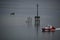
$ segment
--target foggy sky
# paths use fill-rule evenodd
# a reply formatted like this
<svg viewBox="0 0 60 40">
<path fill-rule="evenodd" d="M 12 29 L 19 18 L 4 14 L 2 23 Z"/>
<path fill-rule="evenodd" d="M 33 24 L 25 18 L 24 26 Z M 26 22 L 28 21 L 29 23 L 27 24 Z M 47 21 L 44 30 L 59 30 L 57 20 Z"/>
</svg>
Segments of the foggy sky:
<svg viewBox="0 0 60 40">
<path fill-rule="evenodd" d="M 0 15 L 1 21 L 0 19 L 1 23 L 0 24 L 3 25 L 8 25 L 6 24 L 11 25 L 20 25 L 25 24 L 25 21 L 28 16 L 31 16 L 33 19 L 33 24 L 34 22 L 34 15 L 35 17 L 37 12 L 36 11 L 36 5 L 38 2 L 39 7 L 38 11 L 39 10 L 38 12 L 40 17 L 41 23 L 41 25 L 47 24 L 46 25 L 48 24 L 58 26 L 60 26 L 60 1 L 58 0 L 36 0 L 38 1 L 34 0 L 0 0 Z M 13 12 L 17 15 L 11 16 L 10 17 L 10 12 L 11 14 Z"/>
</svg>

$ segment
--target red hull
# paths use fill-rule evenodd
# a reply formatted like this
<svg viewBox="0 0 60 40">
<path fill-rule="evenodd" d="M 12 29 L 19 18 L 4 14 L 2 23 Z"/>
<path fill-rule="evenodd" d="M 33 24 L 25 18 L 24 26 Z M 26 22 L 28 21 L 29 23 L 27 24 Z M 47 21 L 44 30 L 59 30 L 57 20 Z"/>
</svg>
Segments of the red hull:
<svg viewBox="0 0 60 40">
<path fill-rule="evenodd" d="M 55 27 L 51 27 L 53 28 L 42 28 L 42 32 L 55 32 Z"/>
</svg>

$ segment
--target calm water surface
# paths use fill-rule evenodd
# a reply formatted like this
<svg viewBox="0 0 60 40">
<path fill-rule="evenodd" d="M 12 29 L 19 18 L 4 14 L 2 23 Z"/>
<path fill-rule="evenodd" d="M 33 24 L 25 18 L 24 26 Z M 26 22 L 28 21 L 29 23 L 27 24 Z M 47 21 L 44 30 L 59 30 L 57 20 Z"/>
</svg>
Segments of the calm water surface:
<svg viewBox="0 0 60 40">
<path fill-rule="evenodd" d="M 36 26 L 28 26 L 24 25 L 22 26 L 5 26 L 1 27 L 1 40 L 60 40 L 60 31 L 50 32 L 42 32 L 40 31 L 40 27 L 38 27 L 38 32 Z"/>
</svg>

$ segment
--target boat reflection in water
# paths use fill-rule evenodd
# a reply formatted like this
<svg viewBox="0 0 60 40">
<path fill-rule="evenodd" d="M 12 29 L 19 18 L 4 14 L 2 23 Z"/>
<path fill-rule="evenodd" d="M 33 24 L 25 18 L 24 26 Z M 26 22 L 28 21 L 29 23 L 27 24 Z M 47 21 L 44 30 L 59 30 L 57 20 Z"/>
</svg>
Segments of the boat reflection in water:
<svg viewBox="0 0 60 40">
<path fill-rule="evenodd" d="M 38 40 L 39 36 L 40 26 L 40 24 L 35 24 L 35 28 L 36 38 L 35 40 Z"/>
</svg>

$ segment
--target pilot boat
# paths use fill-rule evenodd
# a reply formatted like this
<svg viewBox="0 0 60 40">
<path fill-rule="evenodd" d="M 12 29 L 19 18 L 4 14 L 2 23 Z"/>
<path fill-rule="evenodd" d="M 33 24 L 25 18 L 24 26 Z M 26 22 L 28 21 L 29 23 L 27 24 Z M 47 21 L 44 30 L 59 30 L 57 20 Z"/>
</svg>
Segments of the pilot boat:
<svg viewBox="0 0 60 40">
<path fill-rule="evenodd" d="M 55 29 L 57 29 L 53 26 L 48 26 L 43 28 L 42 27 L 42 32 L 55 32 Z"/>
</svg>

